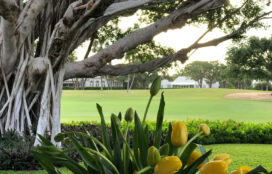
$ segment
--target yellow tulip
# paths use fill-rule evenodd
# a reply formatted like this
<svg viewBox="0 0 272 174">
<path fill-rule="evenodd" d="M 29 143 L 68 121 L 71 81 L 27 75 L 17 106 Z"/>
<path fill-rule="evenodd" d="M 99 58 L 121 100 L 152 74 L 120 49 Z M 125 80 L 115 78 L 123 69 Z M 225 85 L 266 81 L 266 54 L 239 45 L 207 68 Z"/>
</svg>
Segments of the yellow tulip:
<svg viewBox="0 0 272 174">
<path fill-rule="evenodd" d="M 206 124 L 200 124 L 199 126 L 199 130 L 197 131 L 202 132 L 203 132 L 202 136 L 208 136 L 210 133 L 210 129 L 208 125 Z"/>
<path fill-rule="evenodd" d="M 177 172 L 182 167 L 182 163 L 180 159 L 178 157 L 174 156 L 167 156 L 169 157 L 165 157 L 160 160 L 156 165 L 154 169 L 154 173 L 157 174 L 173 174 Z"/>
<path fill-rule="evenodd" d="M 201 157 L 203 155 L 199 152 L 192 152 L 187 163 L 187 166 L 189 166 L 194 163 L 197 159 Z M 201 163 L 198 167 L 200 169 L 204 164 L 205 163 Z"/>
<path fill-rule="evenodd" d="M 215 156 L 213 160 L 215 161 L 220 160 L 224 161 L 229 165 L 232 161 L 229 154 L 225 153 L 223 154 L 219 154 Z"/>
<path fill-rule="evenodd" d="M 188 138 L 188 134 L 186 125 L 182 122 L 181 121 L 174 123 L 172 127 L 171 141 L 173 145 L 177 147 L 184 146 L 187 142 Z"/>
<path fill-rule="evenodd" d="M 207 163 L 202 167 L 200 169 L 200 174 L 227 174 L 228 169 L 228 165 L 225 161 L 219 160 L 217 161 L 211 161 Z"/>
<path fill-rule="evenodd" d="M 251 171 L 253 169 L 247 166 L 242 166 L 240 167 L 236 170 L 231 172 L 231 174 L 245 174 Z"/>
</svg>

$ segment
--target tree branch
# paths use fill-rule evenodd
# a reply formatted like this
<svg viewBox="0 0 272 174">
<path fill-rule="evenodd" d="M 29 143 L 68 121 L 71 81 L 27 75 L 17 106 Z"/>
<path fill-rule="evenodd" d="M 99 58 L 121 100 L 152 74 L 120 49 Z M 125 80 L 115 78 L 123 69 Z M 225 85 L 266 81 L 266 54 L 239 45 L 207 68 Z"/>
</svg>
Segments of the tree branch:
<svg viewBox="0 0 272 174">
<path fill-rule="evenodd" d="M 66 79 L 77 77 L 82 78 L 90 77 L 94 77 L 98 75 L 113 75 L 111 76 L 125 75 L 135 73 L 150 72 L 158 68 L 166 66 L 175 61 L 179 61 L 184 64 L 189 58 L 188 54 L 191 50 L 211 46 L 215 46 L 225 41 L 236 37 L 242 34 L 244 30 L 251 26 L 256 22 L 263 18 L 264 16 L 269 15 L 272 11 L 258 16 L 246 23 L 244 23 L 235 31 L 227 35 L 217 38 L 211 40 L 203 43 L 198 43 L 199 39 L 196 40 L 193 44 L 186 48 L 184 48 L 175 53 L 176 54 L 166 56 L 166 57 L 150 61 L 146 63 L 141 64 L 125 65 L 117 65 L 113 66 L 107 65 L 97 70 L 95 67 L 91 66 L 90 67 L 86 66 L 79 71 L 74 71 L 68 66 L 66 71 L 65 78 Z M 76 61 L 73 65 L 77 69 L 82 66 Z"/>
<path fill-rule="evenodd" d="M 197 2 L 193 1 L 187 2 L 178 9 L 169 15 L 144 28 L 137 30 L 133 32 L 121 39 L 120 39 L 112 45 L 102 50 L 98 53 L 96 55 L 92 56 L 85 60 L 75 63 L 71 63 L 66 66 L 66 75 L 69 77 L 75 75 L 76 77 L 78 72 L 80 74 L 82 69 L 94 69 L 98 70 L 109 62 L 114 59 L 119 59 L 123 57 L 124 53 L 137 47 L 138 45 L 146 43 L 152 40 L 154 36 L 160 33 L 169 29 L 173 29 L 183 27 L 189 18 L 191 18 L 203 12 L 222 6 L 224 2 L 220 0 L 202 0 Z M 71 72 L 73 75 L 67 75 Z"/>
<path fill-rule="evenodd" d="M 91 73 L 90 75 L 90 72 L 85 72 L 80 75 L 88 77 L 88 75 L 94 76 L 93 74 L 95 73 L 95 76 L 99 75 L 108 75 L 115 76 L 131 74 L 136 73 L 151 72 L 155 70 L 156 69 L 169 65 L 169 64 L 178 60 L 179 61 L 184 62 L 188 59 L 187 55 L 189 50 L 187 49 L 182 49 L 176 53 L 175 54 L 166 56 L 166 57 L 150 61 L 146 63 L 141 64 L 125 65 L 113 65 L 115 66 L 107 65 L 105 66 L 96 72 Z"/>
</svg>

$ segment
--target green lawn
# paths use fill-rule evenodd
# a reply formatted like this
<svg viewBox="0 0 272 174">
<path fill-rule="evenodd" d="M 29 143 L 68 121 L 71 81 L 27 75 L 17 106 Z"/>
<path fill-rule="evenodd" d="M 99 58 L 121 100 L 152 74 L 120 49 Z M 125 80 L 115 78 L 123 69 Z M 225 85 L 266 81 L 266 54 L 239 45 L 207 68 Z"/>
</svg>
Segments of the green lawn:
<svg viewBox="0 0 272 174">
<path fill-rule="evenodd" d="M 223 145 L 209 145 L 205 146 L 207 150 L 212 149 L 213 149 L 213 153 L 210 159 L 212 159 L 215 154 L 224 153 L 228 153 L 231 155 L 232 161 L 231 165 L 229 167 L 229 171 L 235 170 L 236 169 L 240 166 L 245 165 L 247 165 L 253 168 L 261 164 L 266 168 L 271 171 L 272 169 L 272 162 L 271 158 L 272 154 L 272 145 L 264 145 L 246 144 L 240 145 L 242 144 L 225 144 Z M 21 172 L 23 171 L 18 172 L 12 171 L 0 171 L 1 174 L 46 174 L 46 172 L 45 171 Z M 68 174 L 67 170 L 63 169 L 60 170 L 64 173 Z"/>
<path fill-rule="evenodd" d="M 257 91 L 252 91 L 229 89 L 170 89 L 164 90 L 165 94 L 166 103 L 165 116 L 165 120 L 178 120 L 195 119 L 224 120 L 231 119 L 239 121 L 254 122 L 265 122 L 272 121 L 272 101 L 253 101 L 229 99 L 223 97 L 224 95 L 237 92 L 255 92 Z M 101 90 L 70 91 L 64 90 L 62 99 L 61 118 L 62 122 L 89 120 L 98 120 L 98 116 L 95 103 L 101 104 L 104 110 L 106 116 L 108 116 L 112 113 L 118 113 L 120 110 L 123 114 L 128 107 L 133 107 L 139 114 L 142 117 L 149 95 L 149 90 L 133 90 L 128 93 L 124 90 L 110 90 L 99 91 Z M 160 97 L 159 95 L 155 97 L 151 106 L 148 118 L 150 120 L 155 120 Z"/>
</svg>

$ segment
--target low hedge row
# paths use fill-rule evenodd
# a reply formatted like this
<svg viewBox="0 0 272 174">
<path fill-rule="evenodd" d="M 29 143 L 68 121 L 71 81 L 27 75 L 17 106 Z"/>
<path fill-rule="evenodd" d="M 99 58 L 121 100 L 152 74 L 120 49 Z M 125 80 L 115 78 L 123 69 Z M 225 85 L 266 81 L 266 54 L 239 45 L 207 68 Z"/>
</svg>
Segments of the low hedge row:
<svg viewBox="0 0 272 174">
<path fill-rule="evenodd" d="M 254 144 L 272 144 L 272 123 L 250 123 L 231 121 L 233 120 L 225 121 L 219 121 L 197 120 L 190 120 L 185 122 L 187 126 L 188 130 L 189 136 L 190 137 L 195 134 L 198 130 L 199 124 L 204 123 L 208 124 L 211 130 L 211 134 L 207 137 L 203 137 L 197 140 L 197 143 L 204 144 L 204 145 L 211 144 L 237 143 L 241 144 L 245 143 Z M 101 134 L 99 123 L 95 122 L 74 122 L 70 123 L 66 123 L 62 124 L 62 131 L 83 131 L 87 130 L 96 137 L 100 138 Z M 167 131 L 169 123 L 165 121 L 163 124 L 164 136 Z M 151 130 L 154 130 L 156 125 L 155 122 L 148 122 L 148 125 Z M 122 122 L 122 128 L 124 129 L 127 123 Z M 133 124 L 130 124 L 129 128 L 130 128 L 132 134 Z"/>
<path fill-rule="evenodd" d="M 212 144 L 235 143 L 243 144 L 241 143 L 258 144 L 272 144 L 272 123 L 248 123 L 231 121 L 217 121 L 195 120 L 185 122 L 188 129 L 189 137 L 192 137 L 198 130 L 199 124 L 204 123 L 208 124 L 211 130 L 211 134 L 206 137 L 202 137 L 196 140 L 196 143 L 205 144 L 203 145 Z M 33 143 L 34 141 L 34 137 L 21 137 L 14 132 L 8 132 L 0 137 L 0 170 L 33 170 L 41 168 L 38 163 L 34 158 L 31 152 Z M 78 131 L 85 132 L 86 129 L 89 132 L 95 137 L 101 140 L 101 130 L 97 122 L 74 122 L 70 123 L 66 123 L 62 124 L 62 132 L 71 131 Z M 169 123 L 164 121 L 163 125 L 163 129 L 162 142 L 164 142 Z M 149 129 L 154 131 L 155 127 L 155 122 L 148 122 Z M 129 127 L 130 130 L 128 134 L 131 140 L 133 133 L 133 123 Z M 70 153 L 69 156 L 76 160 L 79 160 L 78 154 L 74 153 Z M 126 123 L 123 122 L 121 125 L 123 129 L 125 129 Z M 152 143 L 153 135 L 151 132 L 150 137 Z M 109 136 L 111 134 L 110 129 L 108 129 Z"/>
</svg>

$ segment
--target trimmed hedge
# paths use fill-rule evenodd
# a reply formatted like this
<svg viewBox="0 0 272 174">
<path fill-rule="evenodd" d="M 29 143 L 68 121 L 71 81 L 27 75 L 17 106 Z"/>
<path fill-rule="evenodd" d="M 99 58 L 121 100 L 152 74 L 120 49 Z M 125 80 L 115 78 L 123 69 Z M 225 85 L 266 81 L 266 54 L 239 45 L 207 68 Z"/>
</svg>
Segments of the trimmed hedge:
<svg viewBox="0 0 272 174">
<path fill-rule="evenodd" d="M 249 123 L 230 121 L 218 121 L 196 120 L 191 120 L 184 122 L 187 126 L 189 134 L 189 138 L 198 132 L 198 128 L 199 124 L 204 123 L 208 124 L 211 130 L 211 134 L 206 137 L 202 137 L 196 140 L 196 143 L 205 144 L 203 145 L 212 144 L 237 143 L 241 144 L 245 143 L 252 144 L 272 144 L 272 123 Z M 28 170 L 39 169 L 40 166 L 31 153 L 34 137 L 21 137 L 14 132 L 8 132 L 0 137 L 0 170 Z M 101 130 L 97 122 L 74 122 L 70 123 L 62 123 L 62 131 L 78 131 L 85 132 L 85 130 L 89 131 L 93 136 L 101 140 Z M 162 143 L 164 142 L 169 122 L 163 122 L 163 128 Z M 80 160 L 78 154 L 74 153 L 69 153 L 69 156 L 75 160 Z M 148 125 L 151 131 L 154 131 L 155 129 L 155 122 L 147 122 Z M 133 124 L 131 124 L 129 134 L 130 140 L 132 139 L 133 131 Z M 150 134 L 150 142 L 153 142 L 153 136 L 152 132 Z M 125 129 L 126 123 L 122 121 L 122 128 Z M 110 129 L 107 129 L 109 135 L 111 135 Z"/>
<path fill-rule="evenodd" d="M 189 136 L 190 137 L 195 134 L 198 130 L 199 124 L 204 123 L 208 124 L 211 130 L 211 134 L 207 137 L 203 137 L 197 140 L 197 143 L 204 144 L 204 145 L 213 144 L 237 143 L 241 144 L 245 143 L 252 144 L 272 144 L 272 123 L 252 123 L 238 122 L 230 120 L 226 121 L 219 121 L 197 120 L 190 120 L 185 122 L 187 126 L 188 130 Z M 62 124 L 62 131 L 82 131 L 87 130 L 96 137 L 100 138 L 100 130 L 99 123 L 95 122 L 74 122 L 70 123 L 66 123 Z M 163 122 L 163 128 L 164 134 L 162 138 L 164 137 L 168 128 L 168 122 Z M 148 125 L 151 130 L 155 130 L 155 122 L 148 122 Z M 124 129 L 126 124 L 125 122 L 122 122 L 122 128 Z M 131 124 L 129 128 L 133 131 L 133 124 Z"/>
</svg>

